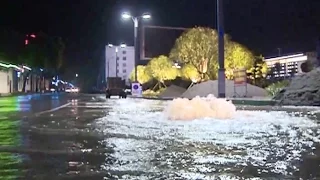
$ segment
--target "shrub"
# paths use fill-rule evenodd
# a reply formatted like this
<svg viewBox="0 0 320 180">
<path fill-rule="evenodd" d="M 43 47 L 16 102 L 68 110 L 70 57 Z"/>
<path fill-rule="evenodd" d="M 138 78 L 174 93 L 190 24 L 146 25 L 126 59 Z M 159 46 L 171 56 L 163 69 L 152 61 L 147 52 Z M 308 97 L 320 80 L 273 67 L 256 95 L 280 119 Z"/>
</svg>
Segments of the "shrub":
<svg viewBox="0 0 320 180">
<path fill-rule="evenodd" d="M 308 59 L 306 62 L 302 63 L 300 67 L 301 67 L 302 72 L 306 73 L 311 71 L 313 69 L 313 65 Z"/>
<path fill-rule="evenodd" d="M 278 93 L 283 89 L 289 85 L 289 81 L 285 80 L 281 81 L 279 81 L 270 85 L 267 87 L 266 88 L 267 91 L 269 95 L 273 97 L 274 96 Z"/>
</svg>

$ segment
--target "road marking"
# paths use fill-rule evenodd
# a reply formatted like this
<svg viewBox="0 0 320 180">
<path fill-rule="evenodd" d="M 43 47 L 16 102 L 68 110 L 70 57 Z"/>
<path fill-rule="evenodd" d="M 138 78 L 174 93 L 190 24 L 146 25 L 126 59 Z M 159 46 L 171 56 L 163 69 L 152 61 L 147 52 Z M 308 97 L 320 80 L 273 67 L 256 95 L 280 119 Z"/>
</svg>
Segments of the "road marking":
<svg viewBox="0 0 320 180">
<path fill-rule="evenodd" d="M 112 106 L 108 105 L 110 106 L 103 106 L 99 105 L 101 106 L 96 105 L 98 106 L 94 106 L 84 105 L 86 106 L 76 105 L 78 106 L 74 106 L 72 107 L 81 108 L 100 108 L 98 109 L 105 108 L 109 108 Z"/>
<path fill-rule="evenodd" d="M 72 104 L 72 102 L 67 103 L 65 104 L 52 109 L 43 111 L 38 113 L 36 113 L 36 116 L 46 113 L 47 113 L 59 110 L 60 109 L 64 108 Z"/>
</svg>

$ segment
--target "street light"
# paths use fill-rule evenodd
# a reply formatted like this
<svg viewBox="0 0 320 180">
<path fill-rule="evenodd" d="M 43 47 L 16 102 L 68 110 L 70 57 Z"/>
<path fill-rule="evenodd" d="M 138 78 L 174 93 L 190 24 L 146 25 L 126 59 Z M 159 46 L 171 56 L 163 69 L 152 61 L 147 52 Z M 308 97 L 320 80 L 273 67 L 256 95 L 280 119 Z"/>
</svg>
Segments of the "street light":
<svg viewBox="0 0 320 180">
<path fill-rule="evenodd" d="M 118 47 L 115 47 L 116 57 L 116 77 L 118 77 Z M 125 48 L 128 46 L 124 43 L 122 43 L 118 46 L 121 48 Z M 110 48 L 114 47 L 114 45 L 109 43 L 108 46 Z M 109 76 L 109 69 L 110 71 L 109 66 L 109 58 L 108 61 L 108 78 Z"/>
<path fill-rule="evenodd" d="M 121 45 L 120 43 L 120 48 L 124 48 L 128 46 L 127 45 L 123 43 Z"/>
<path fill-rule="evenodd" d="M 151 19 L 151 15 L 149 14 L 143 14 L 142 17 L 144 19 Z"/>
<path fill-rule="evenodd" d="M 146 19 L 144 20 L 151 19 L 151 15 L 147 13 L 145 13 L 140 16 L 135 17 L 130 14 L 131 13 L 125 12 L 123 13 L 122 14 L 122 18 L 125 19 L 129 19 L 131 18 L 134 24 L 134 42 L 135 56 L 134 60 L 135 78 L 135 82 L 139 82 L 137 80 L 137 66 L 139 57 L 138 46 L 138 30 L 139 20 L 142 19 Z"/>
</svg>

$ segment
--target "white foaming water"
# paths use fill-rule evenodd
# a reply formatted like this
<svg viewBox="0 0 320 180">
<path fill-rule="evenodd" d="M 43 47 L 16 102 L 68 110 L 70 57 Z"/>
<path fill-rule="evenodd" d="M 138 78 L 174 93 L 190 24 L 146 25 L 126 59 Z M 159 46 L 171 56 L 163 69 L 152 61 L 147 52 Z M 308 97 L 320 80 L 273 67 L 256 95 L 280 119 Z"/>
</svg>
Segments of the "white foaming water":
<svg viewBox="0 0 320 180">
<path fill-rule="evenodd" d="M 179 98 L 175 99 L 169 103 L 165 110 L 165 113 L 170 120 L 191 120 L 205 118 L 229 119 L 234 118 L 236 111 L 236 107 L 231 102 L 224 99 L 218 99 L 213 95 L 209 94 L 206 98 L 202 98 L 198 96 L 191 100 L 184 98 Z"/>
<path fill-rule="evenodd" d="M 129 98 L 125 99 L 109 100 L 105 103 L 110 106 L 106 116 L 96 120 L 95 125 L 97 129 L 106 135 L 106 139 L 100 143 L 113 147 L 115 151 L 112 155 L 117 161 L 112 164 L 105 163 L 101 168 L 105 170 L 127 173 L 127 175 L 116 179 L 156 179 L 160 177 L 164 179 L 224 179 L 245 179 L 244 177 L 249 176 L 253 179 L 261 179 L 258 177 L 268 177 L 278 179 L 294 179 L 293 174 L 304 168 L 298 166 L 305 154 L 313 151 L 317 146 L 320 135 L 319 125 L 314 121 L 306 117 L 294 117 L 283 111 L 236 111 L 232 119 L 222 120 L 215 118 L 201 118 L 191 121 L 177 121 L 169 120 L 163 112 L 172 106 L 172 101 L 159 101 Z M 140 175 L 136 175 L 136 172 L 144 172 Z"/>
</svg>

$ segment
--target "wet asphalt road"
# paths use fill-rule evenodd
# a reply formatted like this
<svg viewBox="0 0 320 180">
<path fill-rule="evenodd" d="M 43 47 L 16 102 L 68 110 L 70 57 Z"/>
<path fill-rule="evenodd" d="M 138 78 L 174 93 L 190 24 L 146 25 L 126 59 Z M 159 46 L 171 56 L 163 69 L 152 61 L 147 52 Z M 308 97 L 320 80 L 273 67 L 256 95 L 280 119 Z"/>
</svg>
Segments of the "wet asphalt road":
<svg viewBox="0 0 320 180">
<path fill-rule="evenodd" d="M 101 95 L 51 94 L 44 95 L 33 95 L 17 97 L 10 97 L 0 98 L 0 180 L 19 179 L 23 180 L 62 179 L 80 180 L 123 179 L 206 179 L 192 175 L 196 173 L 211 174 L 232 174 L 241 177 L 260 177 L 264 179 L 296 179 L 300 177 L 320 177 L 320 151 L 319 144 L 312 145 L 315 150 L 312 157 L 309 153 L 313 150 L 306 150 L 303 157 L 294 163 L 303 167 L 299 171 L 285 175 L 280 175 L 274 171 L 275 167 L 268 167 L 264 165 L 255 165 L 255 159 L 248 159 L 252 164 L 243 165 L 240 158 L 239 163 L 229 162 L 222 164 L 211 162 L 205 162 L 205 158 L 214 155 L 224 159 L 228 156 L 241 157 L 247 156 L 248 151 L 240 147 L 232 150 L 221 142 L 222 145 L 205 142 L 200 139 L 195 143 L 185 142 L 186 135 L 184 131 L 187 126 L 172 123 L 162 124 L 155 118 L 160 116 L 162 104 L 154 101 L 132 100 L 107 100 Z M 293 148 L 297 145 L 305 146 L 305 144 L 286 145 L 282 147 L 271 145 L 270 149 L 275 152 L 268 163 L 275 166 L 274 159 L 282 160 L 294 155 L 289 152 L 285 155 L 277 154 L 283 150 Z M 173 171 L 191 171 L 189 178 L 182 177 Z M 193 125 L 189 126 L 188 133 L 201 135 L 201 130 L 195 129 L 200 132 L 193 132 Z M 283 139 L 288 135 L 279 133 L 275 138 Z M 203 157 L 201 161 L 194 159 L 195 155 Z M 163 173 L 151 173 L 155 168 Z M 300 141 L 306 141 L 297 136 L 296 139 Z M 258 153 L 260 145 L 257 149 L 251 149 Z M 150 120 L 151 124 L 146 123 L 145 119 Z M 280 124 L 276 129 L 282 129 Z M 142 112 L 135 112 L 138 108 Z M 133 118 L 136 122 L 129 121 Z M 220 137 L 215 135 L 216 140 Z M 108 119 L 98 120 L 106 117 Z M 185 129 L 180 132 L 181 128 Z"/>
<path fill-rule="evenodd" d="M 100 169 L 100 165 L 107 161 L 107 154 L 113 151 L 110 148 L 101 146 L 102 137 L 98 134 L 90 130 L 90 124 L 95 118 L 105 116 L 104 110 L 97 110 L 94 114 L 83 109 L 77 109 L 77 102 L 81 101 L 86 102 L 92 100 L 94 97 L 72 94 L 47 94 L 43 95 L 33 95 L 13 97 L 6 97 L 0 98 L 0 180 L 19 179 L 101 179 L 108 176 L 104 173 L 96 173 L 96 170 Z"/>
</svg>

